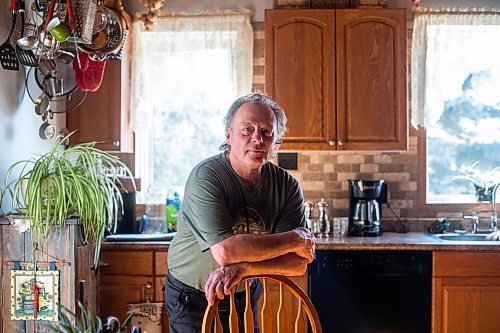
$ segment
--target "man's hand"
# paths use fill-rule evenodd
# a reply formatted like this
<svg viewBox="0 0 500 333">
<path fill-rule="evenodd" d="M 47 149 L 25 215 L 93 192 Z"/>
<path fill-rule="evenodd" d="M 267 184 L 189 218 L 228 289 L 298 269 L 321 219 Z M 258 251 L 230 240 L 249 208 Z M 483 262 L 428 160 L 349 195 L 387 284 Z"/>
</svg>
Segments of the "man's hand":
<svg viewBox="0 0 500 333">
<path fill-rule="evenodd" d="M 298 240 L 298 244 L 297 248 L 295 252 L 298 255 L 307 259 L 309 264 L 314 260 L 315 252 L 316 239 L 313 233 L 307 228 L 300 227 L 292 230 L 292 232 L 296 235 Z"/>
<path fill-rule="evenodd" d="M 213 305 L 216 297 L 222 300 L 224 296 L 229 294 L 232 287 L 241 281 L 242 278 L 244 277 L 247 270 L 247 263 L 241 263 L 239 264 L 234 264 L 226 266 L 220 267 L 211 273 L 209 277 L 205 286 L 205 295 L 209 305 Z"/>
</svg>

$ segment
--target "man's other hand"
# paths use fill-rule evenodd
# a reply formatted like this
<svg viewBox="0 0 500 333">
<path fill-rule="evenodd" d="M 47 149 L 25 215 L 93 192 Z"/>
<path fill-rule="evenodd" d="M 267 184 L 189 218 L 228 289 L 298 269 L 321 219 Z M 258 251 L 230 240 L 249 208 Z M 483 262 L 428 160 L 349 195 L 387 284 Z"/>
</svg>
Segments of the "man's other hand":
<svg viewBox="0 0 500 333">
<path fill-rule="evenodd" d="M 216 297 L 222 300 L 224 296 L 229 294 L 232 287 L 241 281 L 241 280 L 245 275 L 246 270 L 247 272 L 247 263 L 240 263 L 226 266 L 220 267 L 211 273 L 209 277 L 205 286 L 205 295 L 209 305 L 213 305 Z"/>
</svg>

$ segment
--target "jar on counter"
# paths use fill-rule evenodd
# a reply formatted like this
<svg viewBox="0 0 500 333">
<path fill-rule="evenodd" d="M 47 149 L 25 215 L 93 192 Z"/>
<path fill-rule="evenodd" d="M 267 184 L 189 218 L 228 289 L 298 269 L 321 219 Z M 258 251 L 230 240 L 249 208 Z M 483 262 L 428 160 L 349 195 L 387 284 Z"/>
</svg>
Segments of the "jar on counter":
<svg viewBox="0 0 500 333">
<path fill-rule="evenodd" d="M 166 190 L 161 188 L 149 188 L 147 191 L 145 206 L 145 213 L 143 217 L 141 232 L 146 234 L 159 233 L 166 233 L 167 231 L 165 204 Z"/>
</svg>

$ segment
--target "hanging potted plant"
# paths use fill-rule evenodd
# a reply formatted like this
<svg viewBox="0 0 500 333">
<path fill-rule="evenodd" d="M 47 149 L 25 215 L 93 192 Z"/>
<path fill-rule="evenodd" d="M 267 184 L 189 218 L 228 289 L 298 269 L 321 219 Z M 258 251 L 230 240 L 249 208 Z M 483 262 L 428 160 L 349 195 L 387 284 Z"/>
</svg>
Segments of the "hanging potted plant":
<svg viewBox="0 0 500 333">
<path fill-rule="evenodd" d="M 500 167 L 496 167 L 488 171 L 481 170 L 477 168 L 479 161 L 475 161 L 472 165 L 463 164 L 458 170 L 458 175 L 453 177 L 452 180 L 465 180 L 470 182 L 473 184 L 476 198 L 477 202 L 491 202 L 493 189 L 496 184 L 500 182 Z"/>
<path fill-rule="evenodd" d="M 118 170 L 125 170 L 126 176 L 132 179 L 133 185 L 133 177 L 129 169 L 116 157 L 94 147 L 95 142 L 78 144 L 61 151 L 60 147 L 71 135 L 57 137 L 50 151 L 43 155 L 14 163 L 7 171 L 2 200 L 9 191 L 12 197 L 12 211 L 18 210 L 29 222 L 29 228 L 33 236 L 47 238 L 54 228 L 62 228 L 70 215 L 75 215 L 82 226 L 85 244 L 95 244 L 94 266 L 97 267 L 101 244 L 107 230 L 112 233 L 116 231 L 118 210 L 122 205 Z M 21 171 L 17 178 L 10 180 L 11 174 L 20 167 Z"/>
</svg>

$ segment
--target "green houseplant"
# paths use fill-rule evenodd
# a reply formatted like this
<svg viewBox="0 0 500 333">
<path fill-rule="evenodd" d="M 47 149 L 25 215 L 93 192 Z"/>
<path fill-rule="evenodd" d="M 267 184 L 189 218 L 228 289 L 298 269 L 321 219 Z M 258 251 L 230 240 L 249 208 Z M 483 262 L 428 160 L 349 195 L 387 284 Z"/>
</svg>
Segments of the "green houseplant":
<svg viewBox="0 0 500 333">
<path fill-rule="evenodd" d="M 480 202 L 491 202 L 492 198 L 492 191 L 494 187 L 500 180 L 500 167 L 496 167 L 490 170 L 482 170 L 477 167 L 479 164 L 479 160 L 470 165 L 464 164 L 458 168 L 458 175 L 454 176 L 451 180 L 464 180 L 469 182 L 473 184 L 477 201 Z"/>
<path fill-rule="evenodd" d="M 96 244 L 94 264 L 97 264 L 102 240 L 105 235 L 106 230 L 112 232 L 116 231 L 118 211 L 121 204 L 120 183 L 117 170 L 125 170 L 125 176 L 133 178 L 129 169 L 116 157 L 94 147 L 95 142 L 78 144 L 61 151 L 60 147 L 69 137 L 71 133 L 66 136 L 58 136 L 49 152 L 38 157 L 16 162 L 7 171 L 2 198 L 3 200 L 8 190 L 12 196 L 12 211 L 17 210 L 30 221 L 30 230 L 34 237 L 47 237 L 54 228 L 62 228 L 70 214 L 77 216 L 82 226 L 85 244 Z M 12 173 L 20 168 L 20 173 L 15 179 L 11 180 Z"/>
<path fill-rule="evenodd" d="M 49 330 L 49 332 L 66 333 L 115 333 L 124 332 L 133 317 L 133 314 L 129 314 L 121 325 L 116 317 L 109 317 L 107 323 L 103 324 L 101 319 L 97 316 L 95 316 L 89 311 L 78 301 L 80 312 L 79 316 L 59 303 L 58 322 L 53 324 L 50 323 L 45 325 Z"/>
</svg>

